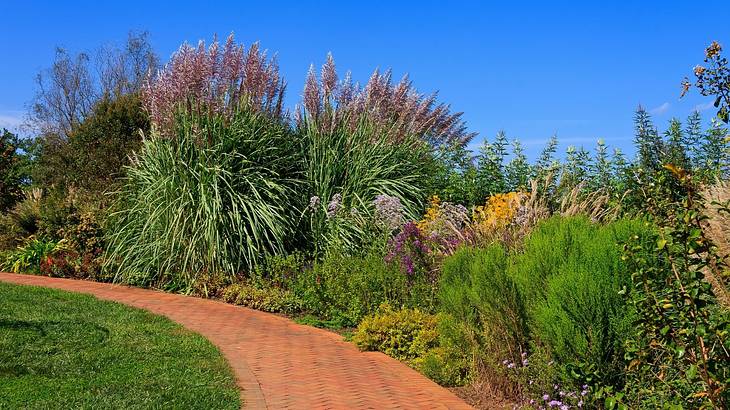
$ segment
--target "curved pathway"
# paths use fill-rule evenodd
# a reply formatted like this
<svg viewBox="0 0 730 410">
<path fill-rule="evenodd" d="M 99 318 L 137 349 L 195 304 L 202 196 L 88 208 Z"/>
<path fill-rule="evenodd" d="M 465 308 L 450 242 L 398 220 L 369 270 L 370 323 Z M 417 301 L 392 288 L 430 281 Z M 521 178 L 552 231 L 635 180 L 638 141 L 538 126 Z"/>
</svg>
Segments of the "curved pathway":
<svg viewBox="0 0 730 410">
<path fill-rule="evenodd" d="M 405 408 L 465 409 L 471 408 L 450 392 L 403 364 L 381 353 L 373 352 L 361 352 L 353 345 L 342 340 L 339 335 L 323 330 L 297 324 L 286 318 L 216 301 L 118 285 L 38 276 L 0 273 L 0 280 L 10 283 L 41 286 L 91 294 L 101 299 L 112 300 L 163 315 L 206 337 L 220 349 L 235 372 L 245 408 L 261 409 L 364 408 L 388 409 Z"/>
</svg>

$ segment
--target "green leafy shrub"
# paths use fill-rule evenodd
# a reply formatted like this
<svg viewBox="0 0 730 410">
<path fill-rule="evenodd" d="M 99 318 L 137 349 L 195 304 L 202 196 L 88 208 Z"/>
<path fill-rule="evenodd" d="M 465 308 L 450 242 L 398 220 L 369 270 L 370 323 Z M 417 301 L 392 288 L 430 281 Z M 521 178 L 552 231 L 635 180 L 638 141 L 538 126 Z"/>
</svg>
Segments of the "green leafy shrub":
<svg viewBox="0 0 730 410">
<path fill-rule="evenodd" d="M 261 262 L 267 253 L 283 251 L 292 235 L 297 214 L 296 199 L 299 185 L 297 168 L 299 161 L 298 147 L 287 126 L 278 119 L 241 107 L 227 120 L 214 116 L 179 115 L 176 135 L 169 138 L 154 134 L 144 141 L 141 151 L 130 168 L 115 211 L 110 215 L 108 242 L 108 267 L 113 269 L 118 280 L 129 281 L 134 277 L 147 283 L 185 290 L 190 289 L 202 272 L 211 271 L 233 278 L 236 274 L 248 271 Z"/>
<path fill-rule="evenodd" d="M 508 394 L 512 394 L 512 383 L 507 378 L 501 363 L 505 360 L 519 362 L 522 353 L 526 351 L 529 333 L 525 303 L 512 277 L 507 274 L 509 260 L 507 252 L 501 244 L 494 244 L 484 249 L 462 248 L 444 261 L 439 292 L 440 310 L 453 316 L 452 330 L 442 336 L 443 344 L 461 345 L 468 353 L 470 371 L 474 376 L 489 379 L 490 384 Z"/>
<path fill-rule="evenodd" d="M 221 292 L 221 298 L 226 302 L 268 312 L 287 313 L 294 313 L 301 310 L 301 306 L 300 302 L 292 292 L 274 287 L 259 288 L 250 284 L 244 283 L 237 283 L 225 287 Z"/>
<path fill-rule="evenodd" d="M 66 138 L 59 138 L 55 136 L 42 136 L 37 138 L 36 159 L 33 169 L 33 183 L 63 191 L 78 189 L 95 194 L 90 200 L 99 203 L 108 203 L 110 196 L 101 194 L 114 191 L 133 152 L 140 147 L 143 135 L 149 133 L 150 125 L 149 120 L 141 105 L 138 93 L 116 96 L 107 95 L 97 102 L 80 123 L 73 124 Z"/>
<path fill-rule="evenodd" d="M 501 360 L 507 358 L 517 360 L 525 348 L 527 334 L 525 305 L 514 281 L 507 273 L 508 255 L 505 249 L 498 243 L 484 249 L 462 248 L 444 262 L 439 292 L 440 308 L 443 312 L 447 312 L 464 325 L 469 335 L 477 345 L 483 348 L 498 350 L 497 357 Z"/>
<path fill-rule="evenodd" d="M 579 383 L 590 382 L 596 379 L 615 381 L 622 376 L 623 344 L 633 318 L 633 311 L 628 307 L 620 294 L 630 283 L 630 272 L 622 260 L 620 243 L 632 237 L 646 240 L 648 230 L 643 223 L 635 221 L 619 221 L 603 226 L 594 224 L 582 217 L 566 218 L 554 217 L 541 224 L 526 240 L 523 251 L 510 267 L 510 274 L 518 284 L 520 292 L 528 303 L 528 320 L 532 338 L 547 349 L 558 363 L 566 366 Z"/>
<path fill-rule="evenodd" d="M 295 252 L 285 255 L 280 255 L 274 254 L 266 256 L 263 263 L 257 266 L 252 273 L 252 280 L 260 286 L 267 285 L 286 288 L 290 287 L 301 274 L 305 270 L 307 262 L 303 253 Z"/>
<path fill-rule="evenodd" d="M 362 350 L 379 351 L 397 359 L 411 363 L 424 355 L 426 351 L 438 346 L 437 316 L 428 314 L 416 309 L 403 309 L 396 311 L 386 304 L 382 304 L 379 309 L 378 313 L 367 317 L 362 320 L 352 338 L 353 342 Z"/>
<path fill-rule="evenodd" d="M 535 394 L 545 386 L 564 383 L 566 388 L 601 381 L 620 382 L 623 371 L 623 344 L 630 329 L 633 313 L 620 294 L 630 283 L 629 269 L 621 258 L 620 242 L 633 237 L 646 240 L 648 228 L 640 222 L 624 220 L 601 226 L 583 217 L 554 217 L 540 223 L 525 241 L 522 248 L 508 254 L 501 243 L 482 249 L 462 248 L 444 261 L 440 286 L 440 310 L 454 317 L 456 331 L 448 337 L 468 348 L 472 360 L 471 371 L 474 376 L 488 379 L 490 384 L 510 397 L 520 400 Z M 523 384 L 529 376 L 533 383 Z"/>
<path fill-rule="evenodd" d="M 304 270 L 293 285 L 293 289 L 302 300 L 307 311 L 327 320 L 335 320 L 346 326 L 354 326 L 365 316 L 376 311 L 380 304 L 387 302 L 394 306 L 413 307 L 421 307 L 427 310 L 433 310 L 436 290 L 432 284 L 426 281 L 410 281 L 397 266 L 384 262 L 382 254 L 374 252 L 361 257 L 351 257 L 336 253 L 330 254 L 321 261 L 315 263 L 311 269 Z"/>
<path fill-rule="evenodd" d="M 692 408 L 727 408 L 730 402 L 730 312 L 722 308 L 711 286 L 705 279 L 705 271 L 715 275 L 727 268 L 713 243 L 703 231 L 707 218 L 703 213 L 705 206 L 691 177 L 680 168 L 667 166 L 686 189 L 687 195 L 682 201 L 666 203 L 668 217 L 658 219 L 662 229 L 652 235 L 649 242 L 632 241 L 625 246 L 625 258 L 630 262 L 632 270 L 632 286 L 627 298 L 638 314 L 626 346 L 626 386 L 604 386 L 607 408 L 617 403 L 634 408 L 649 408 L 686 406 Z M 719 204 L 718 212 L 730 213 L 730 203 Z"/>
<path fill-rule="evenodd" d="M 0 212 L 4 212 L 13 207 L 14 204 L 22 199 L 22 189 L 27 175 L 25 175 L 25 166 L 28 161 L 28 155 L 22 151 L 25 147 L 23 141 L 16 135 L 10 132 L 6 129 L 2 128 L 0 131 Z"/>
<path fill-rule="evenodd" d="M 417 360 L 417 367 L 420 372 L 441 385 L 448 386 L 457 386 L 465 384 L 469 379 L 469 371 L 472 365 L 472 353 L 468 348 L 470 344 L 462 329 L 453 317 L 441 312 L 438 316 L 438 324 L 437 329 L 439 336 L 438 345 L 427 351 Z"/>
<path fill-rule="evenodd" d="M 450 333 L 449 322 L 445 315 L 428 314 L 416 308 L 394 310 L 388 303 L 381 305 L 376 313 L 366 317 L 361 321 L 351 339 L 361 350 L 378 351 L 405 362 L 439 383 L 448 386 L 461 384 L 465 379 L 468 365 L 461 345 L 449 343 L 455 339 L 441 337 L 441 332 Z"/>
</svg>

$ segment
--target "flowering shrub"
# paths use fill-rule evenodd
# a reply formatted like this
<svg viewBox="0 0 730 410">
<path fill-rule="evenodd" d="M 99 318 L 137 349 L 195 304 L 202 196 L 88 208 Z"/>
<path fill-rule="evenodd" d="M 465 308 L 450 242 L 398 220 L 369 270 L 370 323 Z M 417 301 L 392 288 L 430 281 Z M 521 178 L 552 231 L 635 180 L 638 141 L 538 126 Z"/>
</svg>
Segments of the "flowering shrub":
<svg viewBox="0 0 730 410">
<path fill-rule="evenodd" d="M 427 236 L 430 247 L 440 255 L 447 255 L 453 253 L 457 246 L 465 240 L 465 232 L 469 224 L 468 211 L 463 205 L 457 205 L 444 201 L 442 202 L 438 196 L 435 195 L 430 198 L 430 205 L 425 214 L 423 219 L 417 223 L 417 227 Z"/>
<path fill-rule="evenodd" d="M 531 407 L 539 410 L 554 409 L 563 410 L 590 407 L 592 398 L 590 386 L 584 384 L 578 388 L 578 386 L 572 388 L 555 383 L 559 370 L 554 362 L 541 349 L 530 355 L 523 352 L 518 360 L 514 361 L 506 359 L 501 362 L 502 367 L 507 376 L 517 384 L 522 391 L 523 402 Z"/>
<path fill-rule="evenodd" d="M 423 219 L 418 222 L 419 229 L 431 233 L 437 233 L 444 236 L 448 236 L 453 235 L 462 230 L 468 223 L 467 209 L 462 205 L 457 205 L 446 202 L 442 202 L 438 196 L 435 195 L 430 198 L 430 205 L 427 209 Z"/>
<path fill-rule="evenodd" d="M 490 196 L 484 205 L 474 207 L 472 214 L 472 221 L 477 230 L 491 231 L 497 229 L 501 229 L 514 222 L 524 198 L 525 194 L 518 192 L 510 192 L 508 193 L 500 193 Z"/>
<path fill-rule="evenodd" d="M 403 226 L 401 230 L 390 242 L 389 247 L 389 251 L 385 259 L 388 263 L 398 263 L 409 278 L 416 276 L 428 276 L 433 273 L 435 264 L 433 258 L 433 253 L 427 238 L 415 223 L 409 222 Z"/>
<path fill-rule="evenodd" d="M 6 253 L 3 258 L 4 260 L 0 261 L 0 269 L 20 273 L 28 272 L 39 273 L 43 262 L 49 256 L 66 248 L 62 242 L 46 241 L 33 238 L 23 246 L 18 247 L 17 250 Z"/>
<path fill-rule="evenodd" d="M 375 218 L 377 223 L 384 228 L 389 231 L 395 230 L 403 224 L 404 219 L 403 210 L 403 206 L 399 198 L 383 194 L 379 194 L 373 202 L 375 209 Z"/>
</svg>

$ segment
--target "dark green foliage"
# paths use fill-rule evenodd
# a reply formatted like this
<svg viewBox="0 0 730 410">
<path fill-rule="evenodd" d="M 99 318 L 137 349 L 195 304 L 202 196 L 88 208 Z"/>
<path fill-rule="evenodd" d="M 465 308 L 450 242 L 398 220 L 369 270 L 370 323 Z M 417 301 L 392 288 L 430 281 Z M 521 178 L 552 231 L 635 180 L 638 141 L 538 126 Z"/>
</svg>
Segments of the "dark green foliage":
<svg viewBox="0 0 730 410">
<path fill-rule="evenodd" d="M 130 155 L 140 147 L 143 134 L 149 133 L 150 126 L 148 117 L 143 111 L 138 94 L 128 94 L 113 99 L 106 97 L 98 102 L 84 121 L 74 126 L 66 138 L 50 135 L 39 138 L 33 175 L 34 183 L 59 189 L 82 188 L 98 194 L 97 201 L 104 201 L 102 193 L 112 191 L 123 172 L 123 167 L 128 164 Z"/>
<path fill-rule="evenodd" d="M 589 180 L 591 175 L 592 163 L 590 155 L 582 146 L 577 148 L 573 146 L 569 146 L 566 151 L 566 160 L 563 166 L 559 189 L 563 192 L 567 192 L 585 181 Z"/>
<path fill-rule="evenodd" d="M 637 165 L 646 172 L 650 174 L 660 169 L 662 164 L 662 153 L 664 149 L 664 144 L 658 132 L 651 119 L 649 113 L 645 111 L 640 105 L 635 114 L 634 122 L 635 126 L 635 138 L 634 143 L 637 150 L 638 161 Z"/>
<path fill-rule="evenodd" d="M 3 128 L 0 132 L 0 212 L 4 212 L 9 209 L 22 198 L 22 186 L 28 182 L 25 173 L 26 169 L 27 155 L 22 151 L 23 145 L 22 141 L 14 134 Z"/>
<path fill-rule="evenodd" d="M 607 189 L 612 190 L 612 164 L 608 154 L 608 149 L 603 139 L 598 139 L 595 152 L 595 157 L 591 164 L 591 169 L 588 171 L 591 178 L 588 185 L 592 190 L 603 189 Z"/>
<path fill-rule="evenodd" d="M 221 354 L 205 339 L 162 317 L 115 303 L 100 301 L 93 297 L 48 289 L 0 284 L 0 408 L 49 409 L 83 408 L 132 409 L 149 408 L 240 409 L 239 394 L 233 373 Z"/>
<path fill-rule="evenodd" d="M 303 304 L 305 310 L 327 320 L 335 320 L 343 326 L 354 326 L 365 316 L 376 311 L 379 305 L 386 302 L 396 307 L 422 307 L 426 310 L 432 310 L 435 302 L 435 286 L 425 280 L 409 281 L 397 266 L 384 262 L 382 254 L 374 253 L 359 257 L 348 257 L 341 254 L 332 253 L 309 269 L 305 270 L 296 280 L 292 288 Z"/>
<path fill-rule="evenodd" d="M 686 138 L 683 131 L 681 122 L 678 119 L 674 118 L 669 121 L 669 128 L 665 131 L 666 151 L 662 156 L 663 163 L 669 163 L 684 169 L 693 169 L 688 154 L 689 147 L 686 144 Z"/>
<path fill-rule="evenodd" d="M 205 272 L 215 272 L 231 277 L 238 273 L 249 271 L 269 253 L 283 251 L 292 237 L 299 212 L 296 199 L 301 186 L 299 169 L 300 159 L 298 147 L 288 127 L 278 120 L 242 108 L 229 120 L 213 116 L 180 116 L 176 136 L 171 139 L 153 135 L 146 140 L 136 160 L 130 167 L 114 213 L 110 216 L 108 242 L 108 267 L 115 269 L 117 279 L 132 283 L 165 285 L 180 289 L 190 289 L 197 277 Z"/>
<path fill-rule="evenodd" d="M 703 139 L 702 148 L 702 153 L 700 157 L 703 161 L 699 166 L 699 174 L 704 177 L 703 180 L 714 182 L 712 178 L 730 178 L 730 147 L 727 140 L 728 132 L 728 128 L 721 125 L 719 122 L 715 121 L 707 132 Z"/>
<path fill-rule="evenodd" d="M 478 163 L 477 178 L 477 182 L 479 190 L 479 196 L 476 203 L 482 204 L 489 196 L 499 193 L 506 192 L 507 186 L 505 179 L 505 166 L 504 161 L 507 154 L 507 147 L 508 143 L 504 132 L 500 131 L 492 144 L 485 138 L 479 149 L 477 159 Z"/>
<path fill-rule="evenodd" d="M 717 254 L 715 247 L 702 231 L 706 217 L 702 214 L 703 204 L 690 177 L 681 170 L 674 169 L 675 175 L 686 188 L 687 195 L 682 201 L 667 204 L 672 211 L 657 215 L 661 228 L 648 242 L 632 241 L 625 246 L 625 258 L 631 263 L 633 285 L 628 299 L 638 314 L 626 350 L 626 385 L 623 391 L 608 399 L 623 401 L 633 408 L 654 408 L 670 405 L 687 406 L 691 408 L 726 408 L 730 402 L 730 314 L 719 306 L 710 284 L 704 280 L 705 272 L 716 274 L 726 268 Z M 730 212 L 727 204 L 723 204 L 723 212 Z"/>
<path fill-rule="evenodd" d="M 529 177 L 533 171 L 528 161 L 521 143 L 517 140 L 512 140 L 512 158 L 506 166 L 505 171 L 506 186 L 508 192 L 524 190 L 528 189 Z"/>
<path fill-rule="evenodd" d="M 703 153 L 702 146 L 705 142 L 704 141 L 705 136 L 702 130 L 702 118 L 699 111 L 695 111 L 687 118 L 683 136 L 683 146 L 685 147 L 685 151 L 689 158 L 691 165 L 689 169 L 696 170 L 701 169 L 704 165 Z"/>
<path fill-rule="evenodd" d="M 67 177 L 70 184 L 98 192 L 108 191 L 122 174 L 124 166 L 128 165 L 130 155 L 140 147 L 143 135 L 148 135 L 150 128 L 149 120 L 142 108 L 138 94 L 127 94 L 114 99 L 106 98 L 97 103 L 92 112 L 81 124 L 72 131 L 69 137 L 69 148 L 72 153 L 71 168 Z"/>
</svg>

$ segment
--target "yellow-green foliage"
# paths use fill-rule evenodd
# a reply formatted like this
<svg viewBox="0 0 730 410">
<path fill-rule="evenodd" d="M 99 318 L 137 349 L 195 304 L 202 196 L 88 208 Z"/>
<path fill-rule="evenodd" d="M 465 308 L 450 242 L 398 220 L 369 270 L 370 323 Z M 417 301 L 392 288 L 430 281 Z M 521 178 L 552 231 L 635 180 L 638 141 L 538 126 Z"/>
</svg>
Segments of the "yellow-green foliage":
<svg viewBox="0 0 730 410">
<path fill-rule="evenodd" d="M 440 384 L 449 386 L 464 383 L 467 374 L 468 364 L 463 348 L 452 343 L 456 337 L 441 338 L 442 334 L 452 335 L 454 324 L 446 314 L 435 315 L 426 313 L 417 309 L 406 309 L 394 310 L 389 304 L 382 304 L 378 312 L 365 318 L 360 324 L 351 340 L 362 350 L 379 351 L 405 362 Z"/>
<path fill-rule="evenodd" d="M 360 323 L 352 340 L 362 350 L 380 351 L 394 358 L 408 362 L 412 362 L 423 356 L 428 350 L 438 345 L 437 316 L 425 313 L 417 309 L 411 309 L 393 310 L 388 304 L 382 304 L 378 313 L 367 317 Z"/>
<path fill-rule="evenodd" d="M 300 304 L 292 292 L 274 287 L 264 288 L 260 288 L 244 283 L 238 283 L 227 286 L 221 293 L 222 299 L 227 302 L 248 307 L 259 310 L 270 312 L 292 313 L 300 310 Z"/>
</svg>

